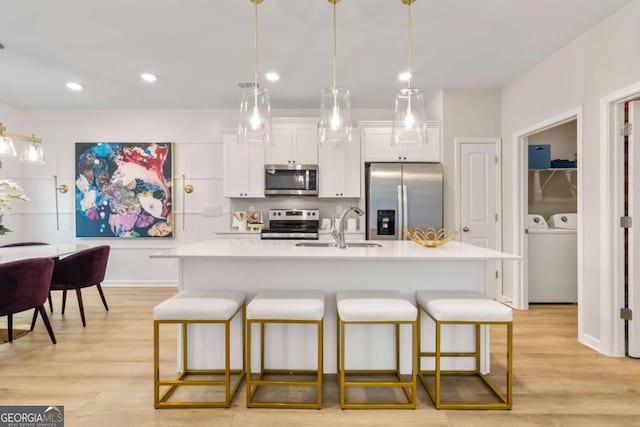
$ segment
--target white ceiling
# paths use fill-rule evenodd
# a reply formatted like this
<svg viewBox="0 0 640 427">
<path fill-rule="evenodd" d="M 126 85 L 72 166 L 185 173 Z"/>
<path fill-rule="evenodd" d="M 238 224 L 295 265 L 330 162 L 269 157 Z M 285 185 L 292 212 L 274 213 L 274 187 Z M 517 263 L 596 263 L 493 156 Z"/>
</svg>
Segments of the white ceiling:
<svg viewBox="0 0 640 427">
<path fill-rule="evenodd" d="M 236 108 L 241 94 L 236 82 L 252 80 L 253 5 L 247 0 L 0 0 L 0 42 L 7 48 L 0 51 L 0 101 L 22 108 L 108 109 L 149 108 Z M 500 88 L 631 0 L 417 0 L 414 6 L 414 85 L 423 89 L 428 99 L 440 89 Z M 265 0 L 260 7 L 260 71 L 278 70 L 282 79 L 277 83 L 263 82 L 271 91 L 273 108 L 318 108 L 320 89 L 329 85 L 331 73 L 331 5 L 325 0 Z M 391 108 L 395 92 L 402 86 L 396 75 L 406 68 L 406 7 L 398 0 L 345 0 L 338 4 L 338 83 L 350 89 L 353 108 Z M 140 82 L 139 74 L 144 71 L 156 73 L 160 80 L 153 86 Z M 74 94 L 64 86 L 68 80 L 84 84 L 85 91 Z"/>
</svg>

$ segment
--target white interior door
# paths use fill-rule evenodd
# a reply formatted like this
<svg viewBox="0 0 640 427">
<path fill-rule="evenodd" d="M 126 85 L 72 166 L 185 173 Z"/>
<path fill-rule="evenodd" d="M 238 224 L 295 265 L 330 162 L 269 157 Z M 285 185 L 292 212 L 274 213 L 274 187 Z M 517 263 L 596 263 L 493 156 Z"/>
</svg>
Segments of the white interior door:
<svg viewBox="0 0 640 427">
<path fill-rule="evenodd" d="M 628 255 L 629 276 L 628 285 L 628 307 L 632 310 L 633 316 L 628 322 L 629 356 L 640 357 L 640 233 L 639 229 L 640 223 L 640 137 L 640 101 L 629 102 L 629 122 L 631 126 L 631 132 L 629 136 L 629 164 L 628 189 L 629 215 L 635 223 L 629 228 Z"/>
<path fill-rule="evenodd" d="M 499 163 L 499 139 L 490 140 L 465 140 L 459 141 L 459 174 L 458 178 L 459 186 L 459 216 L 460 240 L 465 243 L 497 250 L 501 250 L 500 225 L 500 197 L 499 180 L 500 176 Z M 487 292 L 489 296 L 496 297 L 502 296 L 501 262 L 488 262 L 487 267 Z"/>
</svg>

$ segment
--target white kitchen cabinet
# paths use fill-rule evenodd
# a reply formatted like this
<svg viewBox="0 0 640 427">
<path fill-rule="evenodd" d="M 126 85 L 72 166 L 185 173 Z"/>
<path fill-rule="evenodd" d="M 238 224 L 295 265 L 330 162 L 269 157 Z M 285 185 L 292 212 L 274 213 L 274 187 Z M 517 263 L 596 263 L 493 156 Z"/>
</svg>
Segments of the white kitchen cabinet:
<svg viewBox="0 0 640 427">
<path fill-rule="evenodd" d="M 361 122 L 362 134 L 362 142 L 364 145 L 364 152 L 365 162 L 441 162 L 441 122 L 427 122 L 427 143 L 420 146 L 414 145 L 391 145 L 391 140 L 392 126 L 391 122 Z"/>
<path fill-rule="evenodd" d="M 317 127 L 317 119 L 274 119 L 272 127 L 272 141 L 266 148 L 266 163 L 275 165 L 298 164 L 307 164 L 314 165 L 318 163 Z"/>
<path fill-rule="evenodd" d="M 321 144 L 318 149 L 319 183 L 319 198 L 359 198 L 361 190 L 361 181 L 360 142 L 359 138 L 355 138 L 350 142 L 334 142 Z"/>
<path fill-rule="evenodd" d="M 248 142 L 237 142 L 237 135 L 224 135 L 223 140 L 224 174 L 224 196 L 231 198 L 264 198 L 264 159 L 265 153 L 263 144 Z"/>
</svg>

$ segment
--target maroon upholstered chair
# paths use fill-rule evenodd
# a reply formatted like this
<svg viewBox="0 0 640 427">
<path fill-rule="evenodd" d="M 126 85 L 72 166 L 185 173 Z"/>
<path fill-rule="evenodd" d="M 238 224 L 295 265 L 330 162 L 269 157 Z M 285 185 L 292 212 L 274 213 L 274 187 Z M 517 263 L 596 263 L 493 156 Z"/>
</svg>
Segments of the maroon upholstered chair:
<svg viewBox="0 0 640 427">
<path fill-rule="evenodd" d="M 83 326 L 86 326 L 81 289 L 91 286 L 96 286 L 106 311 L 110 311 L 109 310 L 103 291 L 101 287 L 101 283 L 104 279 L 110 250 L 109 246 L 105 245 L 83 250 L 56 261 L 50 291 L 63 291 L 63 295 L 62 314 L 64 314 L 66 303 L 67 290 L 75 290 L 76 293 Z"/>
<path fill-rule="evenodd" d="M 34 308 L 40 313 L 42 317 L 52 342 L 56 344 L 56 340 L 44 307 L 48 294 L 55 262 L 49 258 L 35 258 L 31 259 L 0 264 L 0 316 L 8 315 L 8 341 L 11 342 L 13 338 L 12 324 L 13 314 Z M 35 321 L 35 315 L 31 329 L 32 331 Z"/>
<path fill-rule="evenodd" d="M 7 244 L 0 246 L 0 248 L 22 247 L 27 246 L 40 246 L 49 245 L 49 243 L 39 242 L 18 242 L 16 243 Z M 53 306 L 50 291 L 48 297 L 50 311 L 53 312 Z M 37 308 L 34 313 L 34 319 L 36 315 L 37 317 Z M 58 259 L 56 258 L 53 260 L 55 261 Z"/>
</svg>

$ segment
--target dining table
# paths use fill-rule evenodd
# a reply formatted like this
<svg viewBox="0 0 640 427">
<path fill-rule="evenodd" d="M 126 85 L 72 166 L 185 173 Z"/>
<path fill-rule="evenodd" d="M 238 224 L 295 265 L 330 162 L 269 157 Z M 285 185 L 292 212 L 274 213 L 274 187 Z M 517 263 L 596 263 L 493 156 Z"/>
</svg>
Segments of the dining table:
<svg viewBox="0 0 640 427">
<path fill-rule="evenodd" d="M 67 244 L 51 245 L 42 245 L 7 247 L 0 247 L 0 263 L 4 263 L 29 259 L 34 258 L 58 258 L 69 255 L 79 250 L 87 248 L 87 245 L 72 243 Z"/>
</svg>

